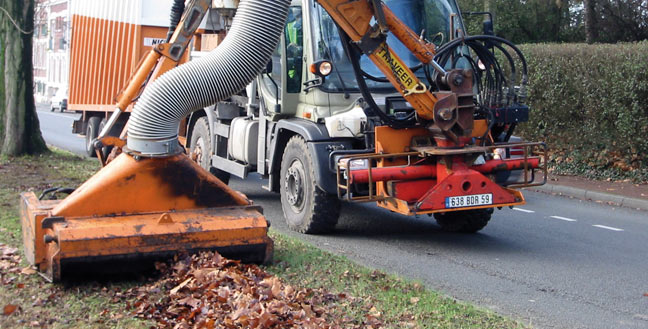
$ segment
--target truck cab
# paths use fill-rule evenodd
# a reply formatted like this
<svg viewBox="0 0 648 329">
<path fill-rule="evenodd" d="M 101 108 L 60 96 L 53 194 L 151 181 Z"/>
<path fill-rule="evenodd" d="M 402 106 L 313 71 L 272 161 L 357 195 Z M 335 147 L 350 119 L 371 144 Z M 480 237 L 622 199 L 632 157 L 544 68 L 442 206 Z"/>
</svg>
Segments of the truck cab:
<svg viewBox="0 0 648 329">
<path fill-rule="evenodd" d="M 495 204 L 510 206 L 525 203 L 521 193 L 507 187 L 531 186 L 540 160 L 536 156 L 533 167 L 528 157 L 539 144 L 510 145 L 511 134 L 516 124 L 528 119 L 528 106 L 517 104 L 517 88 L 498 87 L 484 92 L 478 77 L 488 75 L 466 45 L 448 47 L 440 71 L 468 72 L 473 81 L 460 94 L 469 111 L 468 145 L 474 145 L 466 150 L 431 150 L 438 155 L 407 153 L 415 149 L 436 148 L 437 142 L 432 140 L 430 130 L 422 125 L 414 108 L 367 56 L 355 56 L 346 44 L 345 37 L 327 11 L 314 0 L 294 0 L 280 42 L 263 72 L 244 91 L 228 100 L 192 114 L 185 126 L 186 143 L 194 159 L 227 184 L 231 175 L 243 178 L 254 172 L 267 179 L 266 189 L 280 194 L 283 213 L 289 228 L 302 233 L 325 233 L 334 229 L 340 213 L 340 201 L 377 201 L 379 206 L 407 215 L 422 214 L 434 215 L 440 225 L 452 231 L 475 232 L 483 228 L 490 219 Z M 465 35 L 461 14 L 455 0 L 383 0 L 391 12 L 422 40 L 440 49 Z M 473 171 L 481 186 L 482 194 L 471 193 L 472 185 L 464 181 L 458 197 L 429 192 L 441 185 L 436 172 L 416 178 L 386 179 L 378 183 L 371 178 L 371 168 L 391 162 L 395 170 L 421 170 L 415 164 L 427 164 L 427 170 L 452 158 L 448 154 L 462 157 L 469 169 L 475 169 L 490 160 L 487 177 Z M 398 55 L 400 68 L 408 67 L 419 80 L 428 82 L 425 90 L 442 96 L 457 92 L 428 66 L 424 64 L 391 32 L 386 38 L 390 51 Z M 384 144 L 378 146 L 378 130 L 383 132 L 383 138 L 391 133 L 402 144 L 397 147 L 400 159 L 394 160 L 385 155 Z M 513 147 L 525 150 L 517 163 L 495 163 L 508 155 Z M 368 178 L 358 183 L 351 183 L 350 175 L 353 168 L 367 171 Z M 427 209 L 421 207 L 426 197 L 451 204 Z M 521 182 L 509 177 L 514 168 L 523 178 Z M 472 207 L 461 207 L 464 202 L 476 202 Z M 503 202 L 494 202 L 492 198 L 499 195 Z M 493 105 L 492 100 L 507 102 Z"/>
<path fill-rule="evenodd" d="M 337 221 L 340 208 L 336 172 L 336 157 L 374 151 L 373 128 L 380 123 L 375 115 L 365 110 L 365 101 L 360 92 L 351 63 L 344 49 L 338 28 L 326 11 L 313 0 L 295 0 L 292 4 L 281 41 L 263 73 L 240 95 L 194 114 L 188 119 L 186 128 L 187 144 L 195 159 L 203 166 L 226 183 L 231 175 L 245 179 L 250 173 L 257 173 L 268 179 L 266 189 L 280 193 L 282 206 L 287 222 L 292 229 L 305 233 L 320 233 L 330 231 Z M 421 37 L 440 45 L 462 33 L 463 27 L 459 10 L 454 0 L 385 0 L 385 4 L 414 31 L 420 32 Z M 362 58 L 361 64 L 374 100 L 386 113 L 405 118 L 413 115 L 414 111 L 368 58 Z M 404 60 L 406 65 L 416 68 L 418 61 L 398 39 L 390 35 L 387 41 Z M 416 73 L 422 77 L 425 73 L 419 68 Z"/>
</svg>

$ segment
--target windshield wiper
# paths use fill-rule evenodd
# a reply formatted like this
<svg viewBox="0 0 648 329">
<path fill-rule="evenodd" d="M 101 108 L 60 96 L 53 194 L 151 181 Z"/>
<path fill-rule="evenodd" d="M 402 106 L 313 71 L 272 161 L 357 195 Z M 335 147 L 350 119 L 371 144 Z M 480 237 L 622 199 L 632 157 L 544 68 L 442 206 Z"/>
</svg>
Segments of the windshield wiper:
<svg viewBox="0 0 648 329">
<path fill-rule="evenodd" d="M 374 76 L 367 72 L 363 70 L 361 70 L 362 75 L 366 78 L 373 81 L 381 83 L 389 83 L 389 80 L 384 77 L 378 77 Z M 414 67 L 410 67 L 410 70 L 414 73 L 415 73 L 424 66 L 420 63 Z"/>
<path fill-rule="evenodd" d="M 344 93 L 344 97 L 345 99 L 349 99 L 350 98 L 350 94 L 342 78 L 342 76 L 337 67 L 337 65 L 332 65 L 333 68 L 340 82 L 342 89 L 342 90 Z"/>
</svg>

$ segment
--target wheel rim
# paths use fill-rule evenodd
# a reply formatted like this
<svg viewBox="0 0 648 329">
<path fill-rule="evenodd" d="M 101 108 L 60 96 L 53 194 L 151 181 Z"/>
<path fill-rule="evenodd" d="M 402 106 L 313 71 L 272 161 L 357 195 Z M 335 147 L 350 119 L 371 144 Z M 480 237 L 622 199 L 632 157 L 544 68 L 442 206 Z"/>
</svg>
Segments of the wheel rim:
<svg viewBox="0 0 648 329">
<path fill-rule="evenodd" d="M 204 142 L 202 137 L 199 137 L 196 141 L 192 152 L 192 156 L 195 160 L 195 162 L 202 166 L 203 165 L 202 160 L 204 151 L 203 150 L 204 146 Z"/>
<path fill-rule="evenodd" d="M 91 126 L 89 124 L 86 133 L 87 140 L 87 144 L 86 146 L 88 151 L 92 151 L 94 149 L 92 145 L 93 140 L 92 135 L 93 137 L 93 130 Z"/>
<path fill-rule="evenodd" d="M 300 160 L 295 159 L 286 172 L 286 176 L 284 182 L 284 188 L 288 204 L 295 213 L 298 213 L 302 211 L 305 203 L 304 201 L 305 191 L 304 189 L 305 175 L 304 167 Z"/>
</svg>

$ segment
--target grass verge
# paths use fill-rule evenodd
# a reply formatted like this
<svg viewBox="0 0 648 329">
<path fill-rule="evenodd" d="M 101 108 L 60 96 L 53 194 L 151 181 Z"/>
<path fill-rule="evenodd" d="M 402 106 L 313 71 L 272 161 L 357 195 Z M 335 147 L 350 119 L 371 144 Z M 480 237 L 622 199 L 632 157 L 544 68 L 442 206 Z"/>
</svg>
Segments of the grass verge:
<svg viewBox="0 0 648 329">
<path fill-rule="evenodd" d="M 0 328 L 24 328 L 35 327 L 58 328 L 148 328 L 155 324 L 134 318 L 127 313 L 123 304 L 117 303 L 115 298 L 120 292 L 138 285 L 145 279 L 115 282 L 87 282 L 71 285 L 55 285 L 47 283 L 41 277 L 24 270 L 28 265 L 23 258 L 16 268 L 0 269 L 0 309 L 9 304 L 18 306 L 18 311 L 8 316 L 0 314 Z M 98 162 L 73 155 L 67 152 L 54 149 L 52 152 L 42 155 L 11 158 L 5 157 L 0 158 L 0 243 L 22 249 L 22 239 L 18 208 L 21 192 L 28 191 L 40 192 L 50 187 L 77 187 L 100 168 Z"/>
<path fill-rule="evenodd" d="M 362 326 L 368 316 L 379 318 L 382 323 L 381 327 L 392 328 L 524 328 L 521 324 L 465 303 L 458 302 L 426 289 L 421 284 L 360 266 L 343 257 L 329 253 L 296 239 L 271 230 L 271 235 L 275 242 L 275 263 L 264 268 L 288 284 L 301 288 L 322 288 L 345 297 L 331 310 L 337 316 L 350 318 L 351 322 Z M 0 308 L 10 304 L 19 306 L 18 311 L 8 316 L 0 315 L 0 328 L 42 327 L 53 328 L 144 328 L 155 327 L 154 323 L 133 317 L 132 301 L 124 300 L 123 294 L 128 290 L 156 279 L 143 277 L 125 280 L 104 282 L 88 282 L 60 285 L 48 284 L 37 275 L 30 273 L 24 260 L 12 268 L 0 269 Z M 64 151 L 55 150 L 48 154 L 30 157 L 0 158 L 0 243 L 22 249 L 21 231 L 18 214 L 19 193 L 30 190 L 38 192 L 51 187 L 76 187 L 99 169 L 98 161 L 80 158 Z"/>
<path fill-rule="evenodd" d="M 271 236 L 275 242 L 275 264 L 266 268 L 269 272 L 296 286 L 311 288 L 324 288 L 333 293 L 341 293 L 347 295 L 347 299 L 341 303 L 336 311 L 341 312 L 339 316 L 348 316 L 360 322 L 369 314 L 379 317 L 385 328 L 525 328 L 522 324 L 488 311 L 447 297 L 425 288 L 420 282 L 405 279 L 359 265 L 342 256 L 335 255 L 317 248 L 302 241 L 271 230 Z"/>
</svg>

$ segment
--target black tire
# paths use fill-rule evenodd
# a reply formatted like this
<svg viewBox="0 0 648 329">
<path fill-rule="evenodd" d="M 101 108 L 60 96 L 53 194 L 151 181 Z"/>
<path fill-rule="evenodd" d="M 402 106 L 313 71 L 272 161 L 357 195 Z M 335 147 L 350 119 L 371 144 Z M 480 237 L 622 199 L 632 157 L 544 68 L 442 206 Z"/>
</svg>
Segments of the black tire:
<svg viewBox="0 0 648 329">
<path fill-rule="evenodd" d="M 211 142 L 208 121 L 207 117 L 201 117 L 196 122 L 192 131 L 190 147 L 190 153 L 196 156 L 196 161 L 201 167 L 210 172 L 225 184 L 229 184 L 230 174 L 211 166 Z"/>
<path fill-rule="evenodd" d="M 90 157 L 96 157 L 94 146 L 92 144 L 97 137 L 99 133 L 99 128 L 102 118 L 97 116 L 89 117 L 86 128 L 86 137 L 85 135 L 86 143 L 86 155 Z"/>
<path fill-rule="evenodd" d="M 450 232 L 471 233 L 477 232 L 484 228 L 489 222 L 494 211 L 493 207 L 488 209 L 480 209 L 460 211 L 456 211 L 444 213 L 438 213 L 434 214 L 436 221 L 444 231 Z"/>
<path fill-rule="evenodd" d="M 50 111 L 53 112 L 54 112 L 56 108 L 52 105 L 51 106 Z"/>
<path fill-rule="evenodd" d="M 325 233 L 333 231 L 340 215 L 340 202 L 336 195 L 330 195 L 316 186 L 314 167 L 312 158 L 305 141 L 301 136 L 293 136 L 286 145 L 282 159 L 280 174 L 280 187 L 281 203 L 285 219 L 289 228 L 300 233 L 312 234 Z"/>
</svg>

